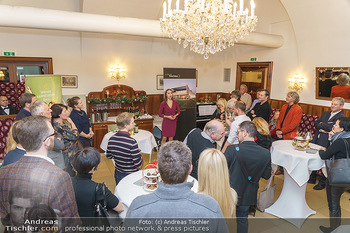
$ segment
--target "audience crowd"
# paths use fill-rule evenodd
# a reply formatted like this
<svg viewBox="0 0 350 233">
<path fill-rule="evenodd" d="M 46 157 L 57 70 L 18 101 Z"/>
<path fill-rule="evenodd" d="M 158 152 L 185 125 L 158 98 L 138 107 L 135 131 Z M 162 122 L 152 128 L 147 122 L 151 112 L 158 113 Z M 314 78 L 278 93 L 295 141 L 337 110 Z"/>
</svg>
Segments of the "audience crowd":
<svg viewBox="0 0 350 233">
<path fill-rule="evenodd" d="M 173 141 L 176 125 L 176 119 L 180 112 L 177 101 L 173 100 L 171 89 L 166 91 L 159 115 L 164 118 L 167 133 L 163 133 L 162 144 L 158 153 L 157 164 L 161 179 L 156 190 L 150 194 L 137 197 L 128 208 L 126 215 L 125 226 L 131 226 L 134 222 L 127 219 L 138 218 L 210 218 L 210 232 L 229 232 L 224 218 L 236 218 L 238 233 L 248 233 L 248 214 L 255 214 L 260 178 L 268 179 L 275 174 L 271 167 L 271 158 L 270 149 L 274 140 L 292 140 L 296 135 L 302 116 L 302 108 L 298 105 L 300 98 L 298 93 L 293 91 L 286 93 L 286 103 L 270 118 L 272 109 L 268 101 L 269 91 L 265 89 L 257 89 L 257 99 L 253 101 L 246 84 L 242 84 L 239 89 L 231 92 L 231 99 L 220 98 L 216 103 L 217 108 L 203 130 L 196 128 L 190 130 L 183 142 Z M 0 170 L 0 216 L 3 225 L 12 227 L 31 226 L 57 226 L 61 228 L 79 225 L 88 226 L 100 224 L 88 218 L 96 216 L 96 203 L 104 201 L 104 207 L 119 213 L 125 211 L 122 202 L 104 185 L 91 180 L 101 161 L 101 154 L 91 146 L 91 140 L 94 134 L 80 98 L 75 97 L 68 99 L 68 105 L 50 103 L 50 107 L 44 102 L 37 100 L 34 94 L 24 93 L 19 100 L 21 108 L 9 131 L 6 148 L 7 153 Z M 349 152 L 350 136 L 350 119 L 343 114 L 344 98 L 335 95 L 345 90 L 341 81 L 350 78 L 344 75 L 340 77 L 339 86 L 332 87 L 332 98 L 331 110 L 325 112 L 314 124 L 316 131 L 311 142 L 321 146 L 319 157 L 324 160 L 332 158 L 337 159 L 345 158 Z M 133 114 L 125 112 L 118 115 L 116 119 L 118 131 L 109 139 L 105 157 L 112 159 L 115 168 L 114 175 L 116 186 L 125 176 L 143 169 L 144 163 L 137 142 L 129 133 L 135 126 Z M 332 186 L 321 172 L 314 171 L 310 176 L 309 183 L 316 183 L 317 174 L 322 175 L 314 190 L 326 189 L 330 220 L 330 227 L 320 226 L 321 231 L 329 233 L 341 224 L 341 212 L 340 201 L 342 194 L 350 188 Z M 0 96 L 0 115 L 17 114 L 16 108 L 9 106 L 7 96 Z M 198 180 L 198 192 L 192 192 L 193 183 L 187 181 L 189 175 Z M 50 223 L 37 223 L 40 218 L 50 218 Z M 10 227 L 6 232 L 30 232 L 27 230 L 20 231 Z M 276 174 L 283 174 L 283 167 Z M 27 224 L 28 219 L 35 221 Z"/>
</svg>

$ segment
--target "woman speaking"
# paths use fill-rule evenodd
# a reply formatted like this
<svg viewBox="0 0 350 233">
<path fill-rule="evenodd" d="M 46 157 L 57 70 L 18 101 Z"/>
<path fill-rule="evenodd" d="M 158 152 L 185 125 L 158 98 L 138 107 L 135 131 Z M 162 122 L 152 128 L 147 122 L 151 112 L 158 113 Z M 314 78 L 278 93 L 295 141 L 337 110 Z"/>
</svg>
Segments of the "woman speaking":
<svg viewBox="0 0 350 233">
<path fill-rule="evenodd" d="M 162 138 L 161 145 L 162 145 L 166 142 L 167 138 L 171 141 L 172 141 L 174 136 L 175 136 L 176 130 L 176 126 L 177 118 L 180 113 L 180 110 L 178 101 L 174 100 L 173 99 L 173 94 L 171 89 L 167 89 L 164 96 L 164 100 L 160 105 L 159 112 L 159 116 L 163 118 L 162 127 Z"/>
</svg>

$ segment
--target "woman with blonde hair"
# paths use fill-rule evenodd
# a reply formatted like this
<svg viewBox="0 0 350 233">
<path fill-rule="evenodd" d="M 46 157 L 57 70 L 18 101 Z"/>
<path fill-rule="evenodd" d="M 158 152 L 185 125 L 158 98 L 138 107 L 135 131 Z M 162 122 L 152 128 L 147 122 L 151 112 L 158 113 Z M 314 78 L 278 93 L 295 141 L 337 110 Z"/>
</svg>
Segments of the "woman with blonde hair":
<svg viewBox="0 0 350 233">
<path fill-rule="evenodd" d="M 259 145 L 269 150 L 272 144 L 272 138 L 270 134 L 269 127 L 268 123 L 261 117 L 257 117 L 252 120 L 252 121 L 255 125 L 257 129 L 256 142 Z"/>
<path fill-rule="evenodd" d="M 215 119 L 224 120 L 223 118 L 225 115 L 224 116 L 226 109 L 227 111 L 227 103 L 226 99 L 222 98 L 221 98 L 216 102 L 217 108 L 211 117 L 211 119 Z"/>
<path fill-rule="evenodd" d="M 235 211 L 238 198 L 236 191 L 230 187 L 229 179 L 229 175 L 227 161 L 223 153 L 216 149 L 211 148 L 203 151 L 200 155 L 198 166 L 198 193 L 208 195 L 214 198 L 218 202 L 225 218 L 235 217 L 236 209 Z"/>
<path fill-rule="evenodd" d="M 11 126 L 9 131 L 6 143 L 6 154 L 2 165 L 5 166 L 13 163 L 21 159 L 26 152 L 24 148 L 19 144 L 16 132 L 16 128 L 18 124 L 19 121 L 15 121 Z"/>
<path fill-rule="evenodd" d="M 16 137 L 15 135 L 17 134 L 13 133 L 13 129 L 15 128 L 17 123 L 18 123 L 18 121 L 14 121 L 10 128 L 8 132 L 8 135 L 6 141 L 6 153 L 8 153 L 10 151 L 15 149 L 17 145 L 18 142 L 17 141 L 14 137 Z"/>
</svg>

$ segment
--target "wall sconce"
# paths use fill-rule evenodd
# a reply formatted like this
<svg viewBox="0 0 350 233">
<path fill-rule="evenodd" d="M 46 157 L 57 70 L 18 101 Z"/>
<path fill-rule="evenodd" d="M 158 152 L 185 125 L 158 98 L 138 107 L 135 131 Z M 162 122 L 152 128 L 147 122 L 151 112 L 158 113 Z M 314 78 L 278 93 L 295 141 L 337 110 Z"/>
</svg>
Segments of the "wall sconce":
<svg viewBox="0 0 350 233">
<path fill-rule="evenodd" d="M 119 86 L 119 84 L 120 80 L 125 78 L 126 76 L 126 72 L 125 68 L 121 67 L 118 63 L 118 65 L 116 65 L 109 70 L 111 77 L 112 78 L 117 80 Z"/>
<path fill-rule="evenodd" d="M 5 76 L 4 72 L 0 70 L 0 81 L 4 81 L 5 80 Z"/>
<path fill-rule="evenodd" d="M 292 76 L 289 80 L 289 83 L 288 88 L 297 92 L 303 90 L 303 89 L 305 82 L 305 78 L 304 78 L 300 75 L 298 74 L 293 77 Z"/>
</svg>

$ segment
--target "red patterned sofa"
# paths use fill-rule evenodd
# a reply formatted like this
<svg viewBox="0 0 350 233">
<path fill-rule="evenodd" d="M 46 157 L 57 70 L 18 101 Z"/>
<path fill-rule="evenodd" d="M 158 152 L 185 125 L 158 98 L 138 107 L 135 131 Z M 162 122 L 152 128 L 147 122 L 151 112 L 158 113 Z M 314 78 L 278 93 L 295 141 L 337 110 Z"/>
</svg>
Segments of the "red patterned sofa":
<svg viewBox="0 0 350 233">
<path fill-rule="evenodd" d="M 298 132 L 303 134 L 304 133 L 310 132 L 312 135 L 312 136 L 316 133 L 316 129 L 314 126 L 314 122 L 320 117 L 306 114 L 302 114 L 302 117 L 299 126 Z M 276 110 L 280 110 L 278 109 L 272 109 L 270 117 L 270 121 L 271 120 L 276 111 Z"/>
<path fill-rule="evenodd" d="M 9 99 L 9 103 L 10 105 L 16 107 L 18 111 L 20 108 L 19 102 L 19 98 L 25 91 L 25 84 L 23 83 L 0 83 L 0 95 L 5 95 Z M 9 129 L 15 119 L 16 118 L 0 118 L 0 161 L 4 158 L 5 154 L 6 142 Z"/>
<path fill-rule="evenodd" d="M 0 118 L 0 159 L 1 161 L 4 157 L 5 155 L 6 144 L 8 133 L 9 130 L 12 124 L 15 120 L 15 118 Z"/>
</svg>

